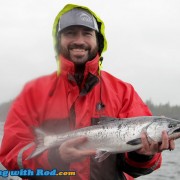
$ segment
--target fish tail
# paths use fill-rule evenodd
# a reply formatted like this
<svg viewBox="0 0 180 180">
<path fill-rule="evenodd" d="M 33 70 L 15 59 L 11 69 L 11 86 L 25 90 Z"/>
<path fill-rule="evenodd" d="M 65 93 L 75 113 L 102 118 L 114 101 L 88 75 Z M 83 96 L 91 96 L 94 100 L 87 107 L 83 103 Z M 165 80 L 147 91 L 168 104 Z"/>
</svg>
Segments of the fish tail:
<svg viewBox="0 0 180 180">
<path fill-rule="evenodd" d="M 35 129 L 34 131 L 36 135 L 36 149 L 31 153 L 33 154 L 29 154 L 31 155 L 27 157 L 26 160 L 30 159 L 40 154 L 47 149 L 47 146 L 44 145 L 44 139 L 46 135 L 47 137 L 46 133 L 39 129 Z"/>
</svg>

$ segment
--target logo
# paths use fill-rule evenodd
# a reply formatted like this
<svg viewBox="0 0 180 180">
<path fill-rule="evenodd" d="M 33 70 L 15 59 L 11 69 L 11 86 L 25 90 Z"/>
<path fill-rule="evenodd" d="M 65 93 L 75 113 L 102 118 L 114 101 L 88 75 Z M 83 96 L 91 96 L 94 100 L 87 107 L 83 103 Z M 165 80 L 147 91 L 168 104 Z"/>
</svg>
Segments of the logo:
<svg viewBox="0 0 180 180">
<path fill-rule="evenodd" d="M 93 21 L 91 16 L 88 16 L 90 15 L 85 13 L 85 12 L 80 13 L 78 14 L 81 20 L 89 23 L 92 23 Z"/>
</svg>

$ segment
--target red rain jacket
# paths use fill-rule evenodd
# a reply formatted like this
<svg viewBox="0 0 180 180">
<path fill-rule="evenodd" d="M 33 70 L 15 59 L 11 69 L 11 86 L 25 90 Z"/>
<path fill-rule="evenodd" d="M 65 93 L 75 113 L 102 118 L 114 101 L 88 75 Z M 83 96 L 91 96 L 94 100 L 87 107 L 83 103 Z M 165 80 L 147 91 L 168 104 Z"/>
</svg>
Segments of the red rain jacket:
<svg viewBox="0 0 180 180">
<path fill-rule="evenodd" d="M 0 159 L 3 165 L 9 170 L 25 168 L 35 170 L 39 168 L 47 169 L 68 170 L 76 171 L 76 176 L 71 176 L 70 180 L 105 179 L 116 179 L 116 177 L 126 178 L 130 180 L 141 175 L 147 174 L 160 167 L 161 161 L 161 154 L 157 154 L 151 157 L 130 153 L 112 155 L 100 164 L 96 163 L 92 158 L 86 158 L 83 162 L 79 162 L 68 164 L 63 163 L 55 151 L 47 150 L 39 156 L 32 159 L 26 160 L 35 148 L 35 136 L 33 132 L 33 128 L 38 127 L 49 133 L 58 133 L 74 129 L 77 129 L 95 124 L 98 117 L 105 116 L 121 118 L 133 117 L 138 116 L 151 115 L 150 111 L 140 98 L 132 86 L 116 78 L 105 71 L 101 71 L 101 75 L 98 74 L 98 67 L 99 55 L 95 59 L 86 63 L 83 82 L 81 88 L 79 88 L 74 77 L 74 64 L 61 56 L 61 72 L 60 77 L 55 73 L 34 80 L 26 84 L 23 90 L 13 103 L 7 118 L 4 129 L 4 136 L 2 142 L 0 154 Z M 42 179 L 39 177 L 34 177 L 34 179 Z M 61 177 L 61 179 L 66 178 L 70 177 Z"/>
</svg>

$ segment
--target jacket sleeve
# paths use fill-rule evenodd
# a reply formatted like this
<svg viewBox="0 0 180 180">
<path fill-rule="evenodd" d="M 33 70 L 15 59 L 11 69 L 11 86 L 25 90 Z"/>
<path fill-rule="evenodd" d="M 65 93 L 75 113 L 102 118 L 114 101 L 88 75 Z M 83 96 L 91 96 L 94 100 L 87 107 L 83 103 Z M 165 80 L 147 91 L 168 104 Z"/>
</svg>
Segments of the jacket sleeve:
<svg viewBox="0 0 180 180">
<path fill-rule="evenodd" d="M 137 154 L 136 152 L 132 152 L 130 153 L 118 154 L 117 157 L 117 166 L 119 170 L 124 172 L 133 177 L 136 178 L 140 176 L 149 174 L 153 172 L 153 171 L 157 169 L 161 166 L 162 158 L 160 153 L 155 154 L 157 155 L 152 156 L 148 156 Z"/>
<path fill-rule="evenodd" d="M 13 103 L 7 117 L 4 127 L 4 135 L 2 141 L 0 153 L 0 159 L 2 164 L 9 170 L 26 168 L 34 170 L 38 168 L 50 169 L 51 167 L 48 160 L 48 152 L 46 151 L 37 157 L 27 160 L 27 157 L 32 153 L 35 148 L 35 144 L 34 142 L 35 138 L 32 127 L 38 127 L 39 125 L 38 119 L 39 115 L 37 110 L 36 105 L 39 106 L 33 95 L 32 89 L 25 86 L 25 87 L 21 93 L 16 99 Z M 38 94 L 38 90 L 35 92 Z M 41 98 L 41 96 L 38 97 Z"/>
<path fill-rule="evenodd" d="M 162 158 L 161 153 L 158 153 L 153 156 L 149 156 L 137 154 L 136 152 L 131 152 L 123 154 L 118 154 L 118 159 L 117 163 L 118 165 L 118 169 L 124 172 L 125 172 L 133 177 L 137 177 L 139 176 L 148 174 L 159 168 L 161 166 Z M 148 108 L 143 102 L 139 96 L 131 85 L 127 84 L 126 91 L 126 93 L 124 93 L 123 102 L 124 105 L 121 110 L 119 114 L 119 117 L 128 118 L 126 117 L 146 116 L 151 116 L 152 114 Z"/>
</svg>

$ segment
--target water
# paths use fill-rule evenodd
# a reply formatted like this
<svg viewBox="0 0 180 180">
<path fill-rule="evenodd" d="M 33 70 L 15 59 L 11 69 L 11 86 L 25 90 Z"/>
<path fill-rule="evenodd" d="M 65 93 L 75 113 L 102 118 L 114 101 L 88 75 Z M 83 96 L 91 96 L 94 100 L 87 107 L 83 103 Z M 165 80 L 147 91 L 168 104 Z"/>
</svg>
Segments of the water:
<svg viewBox="0 0 180 180">
<path fill-rule="evenodd" d="M 165 151 L 162 153 L 163 159 L 162 165 L 161 168 L 148 175 L 137 178 L 137 180 L 179 180 L 180 178 L 180 159 L 180 139 L 176 140 L 176 147 L 174 151 Z"/>
<path fill-rule="evenodd" d="M 176 148 L 175 150 L 170 152 L 171 151 L 165 151 L 162 153 L 163 157 L 163 162 L 161 168 L 150 174 L 145 176 L 140 176 L 142 177 L 137 178 L 137 180 L 171 180 L 179 180 L 180 174 L 180 154 L 180 139 L 176 140 Z M 0 142 L 1 142 L 3 131 L 3 124 L 4 123 L 0 122 Z M 17 180 L 17 177 L 11 177 L 7 179 L 12 179 Z M 3 170 L 4 168 L 1 164 L 0 166 L 0 170 Z M 2 179 L 0 176 L 0 180 Z"/>
</svg>

